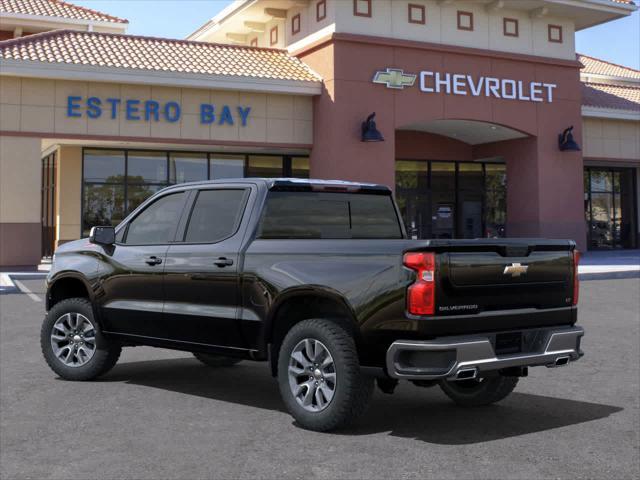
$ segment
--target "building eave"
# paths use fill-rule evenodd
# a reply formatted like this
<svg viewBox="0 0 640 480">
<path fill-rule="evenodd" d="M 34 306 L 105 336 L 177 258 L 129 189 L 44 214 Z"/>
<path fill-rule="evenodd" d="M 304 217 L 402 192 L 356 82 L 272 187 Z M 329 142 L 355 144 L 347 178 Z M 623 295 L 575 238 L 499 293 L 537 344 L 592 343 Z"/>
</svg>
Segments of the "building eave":
<svg viewBox="0 0 640 480">
<path fill-rule="evenodd" d="M 224 90 L 287 94 L 313 96 L 322 94 L 322 82 L 288 80 L 242 76 L 202 74 L 159 71 L 140 69 L 105 67 L 78 64 L 50 63 L 34 61 L 6 59 L 2 61 L 0 76 L 14 76 L 45 79 L 102 82 L 108 82 L 151 85 L 185 88 L 199 88 Z"/>
<path fill-rule="evenodd" d="M 582 106 L 582 116 L 589 118 L 599 118 L 620 120 L 633 121 L 640 121 L 640 111 L 625 110 L 617 109 L 588 106 Z"/>
<path fill-rule="evenodd" d="M 35 22 L 55 25 L 60 29 L 59 25 L 68 25 L 100 27 L 119 30 L 125 32 L 128 26 L 128 22 L 121 22 L 102 20 L 79 19 L 64 17 L 59 17 L 40 15 L 22 14 L 6 12 L 2 12 L 2 23 L 10 23 L 12 20 L 26 23 L 31 22 Z"/>
</svg>

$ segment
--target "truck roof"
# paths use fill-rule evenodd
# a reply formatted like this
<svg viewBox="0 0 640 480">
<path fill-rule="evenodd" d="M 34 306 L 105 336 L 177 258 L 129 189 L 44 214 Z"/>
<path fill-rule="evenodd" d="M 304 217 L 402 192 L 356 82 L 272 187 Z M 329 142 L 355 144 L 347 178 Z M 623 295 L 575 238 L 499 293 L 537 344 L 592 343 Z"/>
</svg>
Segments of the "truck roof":
<svg viewBox="0 0 640 480">
<path fill-rule="evenodd" d="M 264 183 L 269 190 L 309 190 L 344 191 L 349 192 L 362 191 L 391 192 L 390 188 L 381 184 L 335 180 L 315 179 L 285 178 L 244 177 L 246 178 L 232 178 L 183 183 L 177 185 L 173 185 L 167 188 L 191 187 L 189 186 L 201 185 L 235 183 Z"/>
</svg>

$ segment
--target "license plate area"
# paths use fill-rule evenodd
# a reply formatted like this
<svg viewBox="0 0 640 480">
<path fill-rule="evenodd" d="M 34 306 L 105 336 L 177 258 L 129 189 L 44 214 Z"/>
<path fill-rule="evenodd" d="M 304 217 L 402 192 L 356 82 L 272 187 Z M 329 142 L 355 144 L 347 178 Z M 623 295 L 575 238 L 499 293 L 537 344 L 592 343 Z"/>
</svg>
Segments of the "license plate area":
<svg viewBox="0 0 640 480">
<path fill-rule="evenodd" d="M 522 353 L 522 332 L 508 332 L 504 333 L 500 333 L 496 335 L 495 344 L 495 351 L 496 355 L 504 355 L 518 353 Z"/>
</svg>

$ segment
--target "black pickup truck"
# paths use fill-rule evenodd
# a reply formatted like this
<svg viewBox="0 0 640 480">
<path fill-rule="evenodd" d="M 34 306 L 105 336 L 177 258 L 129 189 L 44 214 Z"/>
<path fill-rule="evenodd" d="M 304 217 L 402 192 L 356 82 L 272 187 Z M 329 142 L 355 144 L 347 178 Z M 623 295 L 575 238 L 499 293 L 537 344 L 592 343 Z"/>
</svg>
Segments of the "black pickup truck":
<svg viewBox="0 0 640 480">
<path fill-rule="evenodd" d="M 489 404 L 507 397 L 530 366 L 559 367 L 581 358 L 580 342 L 584 330 L 576 325 L 578 290 L 577 270 L 578 254 L 572 241 L 530 239 L 408 240 L 391 191 L 385 186 L 335 181 L 249 178 L 185 184 L 164 188 L 141 205 L 116 227 L 93 227 L 90 237 L 65 244 L 57 250 L 47 282 L 46 315 L 40 336 L 46 363 L 64 380 L 90 380 L 114 367 L 123 347 L 145 345 L 188 351 L 208 366 L 228 367 L 242 360 L 269 361 L 288 410 L 303 427 L 323 431 L 345 426 L 364 412 L 376 382 L 381 390 L 390 394 L 400 378 L 422 387 L 439 385 L 453 401 L 466 406 Z"/>
</svg>

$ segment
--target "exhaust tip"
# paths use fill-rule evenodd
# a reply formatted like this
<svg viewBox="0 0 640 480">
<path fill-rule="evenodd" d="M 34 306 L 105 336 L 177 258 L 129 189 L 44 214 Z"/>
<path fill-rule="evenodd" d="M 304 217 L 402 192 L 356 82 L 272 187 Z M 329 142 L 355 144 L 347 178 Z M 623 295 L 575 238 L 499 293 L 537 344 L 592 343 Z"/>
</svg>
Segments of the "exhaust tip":
<svg viewBox="0 0 640 480">
<path fill-rule="evenodd" d="M 477 368 L 473 367 L 475 368 L 464 368 L 458 371 L 455 376 L 455 380 L 464 380 L 475 379 L 477 375 Z"/>
<path fill-rule="evenodd" d="M 568 365 L 570 360 L 569 356 L 561 356 L 563 357 L 558 357 L 555 362 L 555 366 L 560 367 L 558 366 L 563 366 Z"/>
</svg>

